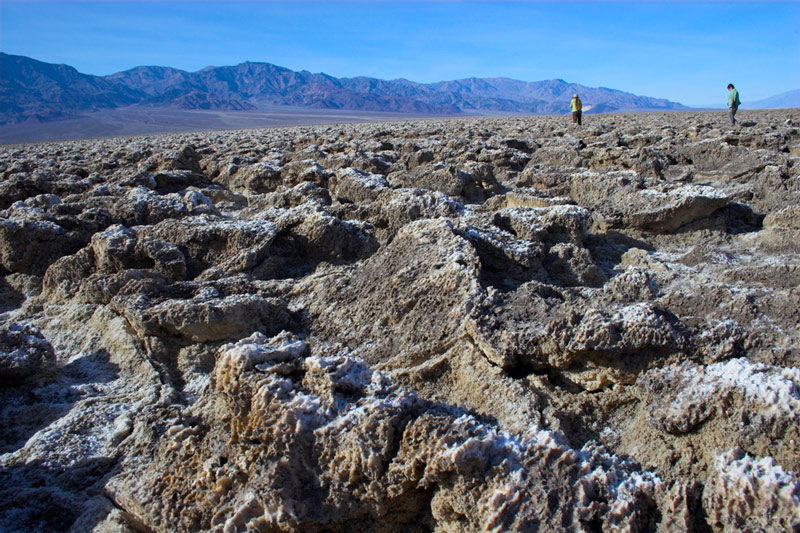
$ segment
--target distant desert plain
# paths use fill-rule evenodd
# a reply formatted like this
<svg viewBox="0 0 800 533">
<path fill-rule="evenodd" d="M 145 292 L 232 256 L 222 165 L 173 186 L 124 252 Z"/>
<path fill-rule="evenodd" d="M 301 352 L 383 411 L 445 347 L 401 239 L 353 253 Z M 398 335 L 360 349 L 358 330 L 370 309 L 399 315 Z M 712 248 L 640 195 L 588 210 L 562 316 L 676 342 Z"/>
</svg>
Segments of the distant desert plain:
<svg viewBox="0 0 800 533">
<path fill-rule="evenodd" d="M 163 107 L 130 106 L 120 108 L 86 112 L 74 117 L 41 122 L 33 121 L 0 125 L 0 143 L 5 144 L 54 141 L 188 132 L 233 130 L 300 125 L 398 120 L 407 120 L 417 118 L 433 118 L 434 116 L 403 113 L 319 109 L 283 106 L 278 106 L 252 111 L 202 110 L 187 110 Z"/>
</svg>

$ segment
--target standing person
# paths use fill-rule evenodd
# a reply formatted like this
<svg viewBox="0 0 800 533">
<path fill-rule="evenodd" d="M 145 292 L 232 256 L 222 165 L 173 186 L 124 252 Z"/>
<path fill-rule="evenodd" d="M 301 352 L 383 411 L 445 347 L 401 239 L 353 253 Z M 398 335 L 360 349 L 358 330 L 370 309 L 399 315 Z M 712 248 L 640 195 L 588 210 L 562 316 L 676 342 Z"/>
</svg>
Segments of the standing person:
<svg viewBox="0 0 800 533">
<path fill-rule="evenodd" d="M 574 94 L 570 103 L 570 107 L 572 112 L 573 123 L 577 123 L 578 125 L 582 125 L 582 103 L 580 99 L 577 94 Z"/>
<path fill-rule="evenodd" d="M 731 125 L 736 125 L 735 116 L 738 108 L 741 103 L 739 99 L 739 94 L 732 83 L 727 84 L 728 94 L 728 114 L 730 121 Z"/>
</svg>

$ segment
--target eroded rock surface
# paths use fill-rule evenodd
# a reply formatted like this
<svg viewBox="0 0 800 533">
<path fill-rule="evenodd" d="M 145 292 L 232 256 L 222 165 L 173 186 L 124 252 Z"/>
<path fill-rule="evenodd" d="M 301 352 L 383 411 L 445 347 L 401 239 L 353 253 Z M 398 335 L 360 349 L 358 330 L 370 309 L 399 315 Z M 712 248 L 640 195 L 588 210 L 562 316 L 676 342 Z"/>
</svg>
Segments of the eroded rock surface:
<svg viewBox="0 0 800 533">
<path fill-rule="evenodd" d="M 4 531 L 764 531 L 800 529 L 800 370 L 800 112 L 784 111 L 743 112 L 742 127 L 730 129 L 723 112 L 593 116 L 582 129 L 559 117 L 485 118 L 290 128 L 0 147 L 0 528 Z"/>
</svg>

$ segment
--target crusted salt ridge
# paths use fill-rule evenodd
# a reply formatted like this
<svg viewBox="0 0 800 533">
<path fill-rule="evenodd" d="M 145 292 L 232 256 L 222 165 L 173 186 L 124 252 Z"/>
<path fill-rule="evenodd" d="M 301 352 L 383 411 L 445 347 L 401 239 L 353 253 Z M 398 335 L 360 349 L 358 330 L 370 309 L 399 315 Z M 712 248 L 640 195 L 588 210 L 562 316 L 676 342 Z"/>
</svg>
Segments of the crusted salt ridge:
<svg viewBox="0 0 800 533">
<path fill-rule="evenodd" d="M 704 499 L 709 510 L 710 525 L 726 530 L 768 531 L 772 530 L 797 531 L 800 526 L 800 481 L 793 472 L 787 472 L 770 457 L 755 458 L 738 448 L 719 454 L 714 461 L 714 469 L 704 494 Z"/>
<path fill-rule="evenodd" d="M 723 191 L 707 185 L 696 185 L 682 185 L 681 186 L 664 190 L 648 189 L 641 191 L 642 195 L 648 197 L 662 207 L 667 207 L 678 204 L 689 199 L 701 197 L 719 199 L 727 199 L 728 195 Z"/>
<path fill-rule="evenodd" d="M 676 351 L 684 344 L 684 337 L 668 315 L 650 302 L 642 302 L 614 308 L 609 310 L 591 309 L 587 312 L 580 323 L 576 326 L 567 346 L 569 351 L 577 353 L 589 350 L 594 351 L 621 354 L 631 354 L 635 356 L 637 352 L 643 352 L 649 349 Z"/>
<path fill-rule="evenodd" d="M 543 250 L 541 244 L 518 238 L 506 231 L 496 228 L 485 228 L 472 225 L 467 225 L 463 232 L 464 237 L 478 246 L 487 246 L 524 267 L 529 268 L 536 265 L 543 255 Z"/>
<path fill-rule="evenodd" d="M 569 481 L 574 500 L 573 518 L 577 522 L 595 519 L 600 516 L 612 527 L 632 524 L 642 497 L 651 497 L 661 481 L 656 474 L 640 471 L 629 461 L 609 453 L 602 447 L 590 444 L 579 450 L 570 449 L 554 432 L 533 428 L 522 435 L 514 435 L 480 421 L 474 416 L 453 407 L 445 407 L 449 420 L 441 436 L 407 452 L 424 460 L 425 469 L 417 483 L 421 486 L 436 486 L 448 475 L 469 478 L 475 464 L 491 471 L 499 469 L 504 473 L 487 478 L 488 486 L 479 493 L 475 515 L 481 519 L 475 526 L 488 531 L 500 531 L 518 515 L 527 516 L 536 510 L 525 502 L 540 489 L 527 475 L 527 470 L 541 458 L 557 456 L 561 466 L 570 465 L 573 478 Z M 388 374 L 368 368 L 360 359 L 347 356 L 301 358 L 306 344 L 285 334 L 272 339 L 256 334 L 248 338 L 223 348 L 215 374 L 220 390 L 237 390 L 239 381 L 248 380 L 247 373 L 255 371 L 264 374 L 253 400 L 259 405 L 264 394 L 280 402 L 280 420 L 291 420 L 293 434 L 314 432 L 319 446 L 326 446 L 323 435 L 353 435 L 352 431 L 380 414 L 401 411 L 423 413 L 436 408 L 394 385 Z M 325 387 L 317 391 L 321 396 L 297 389 L 283 364 L 292 365 L 292 361 L 310 373 L 325 375 Z M 263 516 L 274 527 L 302 520 L 297 507 L 288 502 L 273 502 Z M 390 458 L 374 456 L 369 443 L 348 440 L 348 446 L 364 446 L 361 464 L 374 470 L 368 477 L 380 476 L 379 463 Z M 332 403 L 323 398 L 329 391 L 360 391 L 364 396 L 354 403 L 342 400 Z M 242 512 L 236 512 L 226 521 L 226 529 L 240 526 Z M 405 467 L 395 459 L 388 470 L 397 472 Z M 252 496 L 243 506 L 252 505 Z"/>
<path fill-rule="evenodd" d="M 672 375 L 675 382 L 683 382 L 681 399 L 685 395 L 697 397 L 702 396 L 710 397 L 720 395 L 727 389 L 734 390 L 753 403 L 758 410 L 765 413 L 773 413 L 796 418 L 800 410 L 800 369 L 778 367 L 757 363 L 753 363 L 744 358 L 738 358 L 711 364 L 704 367 L 688 363 L 655 371 L 659 373 Z"/>
<path fill-rule="evenodd" d="M 337 176 L 351 178 L 367 189 L 378 190 L 386 189 L 390 187 L 390 185 L 386 178 L 382 176 L 362 171 L 349 167 L 337 172 Z"/>
<path fill-rule="evenodd" d="M 744 358 L 738 358 L 724 362 L 712 364 L 705 368 L 706 375 L 740 391 L 748 398 L 760 404 L 768 410 L 778 410 L 796 417 L 800 410 L 800 369 L 776 367 L 759 363 L 753 363 Z"/>
<path fill-rule="evenodd" d="M 559 222 L 559 219 L 575 220 L 581 229 L 585 231 L 591 216 L 590 212 L 586 209 L 575 205 L 570 204 L 568 199 L 562 199 L 563 204 L 541 207 L 523 206 L 504 208 L 500 213 L 508 213 L 520 218 L 523 221 L 531 225 L 534 232 L 546 229 L 553 224 Z"/>
<path fill-rule="evenodd" d="M 728 482 L 744 481 L 753 485 L 757 484 L 772 488 L 783 498 L 800 512 L 800 482 L 795 473 L 786 471 L 770 457 L 765 457 L 757 459 L 745 453 L 741 450 L 733 449 L 719 455 L 715 459 L 714 466 L 724 480 Z"/>
</svg>

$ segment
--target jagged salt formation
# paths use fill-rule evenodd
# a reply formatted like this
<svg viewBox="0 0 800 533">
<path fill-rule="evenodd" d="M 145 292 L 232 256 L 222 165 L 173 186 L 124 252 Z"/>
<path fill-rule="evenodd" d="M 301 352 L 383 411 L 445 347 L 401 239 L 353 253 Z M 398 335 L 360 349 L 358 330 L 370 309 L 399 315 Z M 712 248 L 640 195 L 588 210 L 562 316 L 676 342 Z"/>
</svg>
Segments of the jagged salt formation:
<svg viewBox="0 0 800 533">
<path fill-rule="evenodd" d="M 577 130 L 559 117 L 496 118 L 309 127 L 10 146 L 0 149 L 0 429 L 0 528 L 11 531 L 708 531 L 800 529 L 798 428 L 800 337 L 800 114 L 790 111 L 745 113 L 743 128 L 728 130 L 723 114 L 602 115 Z"/>
<path fill-rule="evenodd" d="M 250 337 L 222 348 L 204 396 L 182 418 L 169 421 L 165 434 L 158 439 L 155 463 L 134 458 L 108 488 L 113 499 L 138 515 L 150 517 L 158 529 L 246 531 L 284 527 L 307 530 L 379 529 L 384 530 L 437 528 L 448 531 L 529 529 L 539 527 L 580 529 L 602 524 L 605 530 L 635 528 L 647 523 L 659 478 L 638 472 L 627 462 L 591 445 L 576 451 L 558 442 L 552 433 L 534 428 L 520 436 L 509 435 L 457 408 L 421 400 L 416 395 L 397 387 L 386 374 L 370 369 L 362 360 L 346 356 L 307 356 L 307 344 L 285 333 L 269 339 L 257 332 Z M 557 510 L 551 509 L 553 500 L 560 502 Z"/>
</svg>

